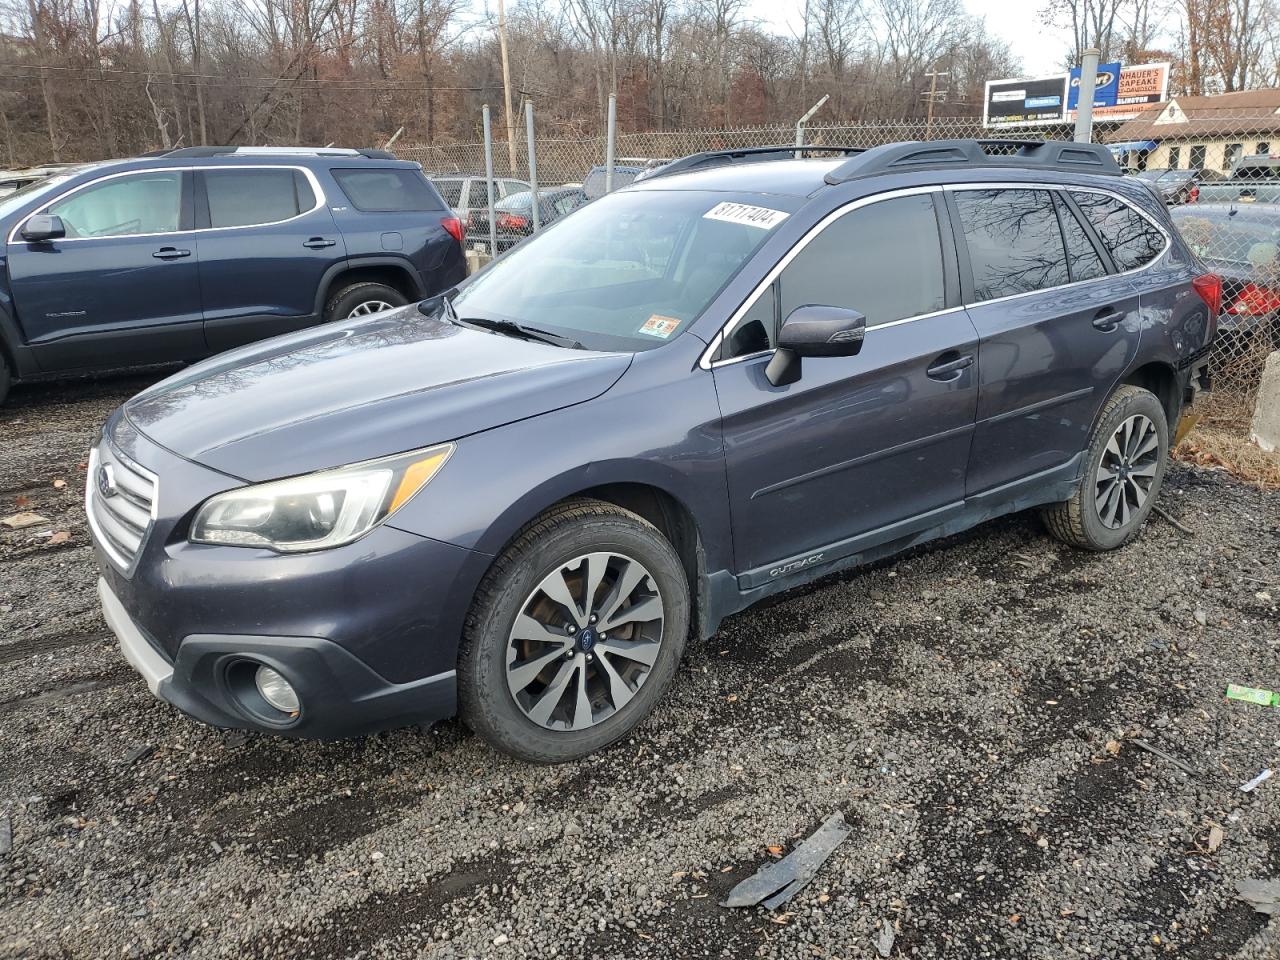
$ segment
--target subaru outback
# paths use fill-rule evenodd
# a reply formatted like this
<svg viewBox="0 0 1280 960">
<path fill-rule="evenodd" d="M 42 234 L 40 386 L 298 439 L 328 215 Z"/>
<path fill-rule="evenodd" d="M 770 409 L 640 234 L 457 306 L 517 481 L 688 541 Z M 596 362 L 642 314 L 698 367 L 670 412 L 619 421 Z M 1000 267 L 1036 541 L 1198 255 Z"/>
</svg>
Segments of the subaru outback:
<svg viewBox="0 0 1280 960">
<path fill-rule="evenodd" d="M 530 761 L 564 762 L 630 734 L 671 685 L 687 638 L 709 638 L 725 617 L 775 593 L 1015 511 L 1038 507 L 1053 535 L 1086 551 L 1119 548 L 1138 534 L 1160 490 L 1172 429 L 1195 390 L 1207 385 L 1203 355 L 1215 332 L 1222 288 L 1177 236 L 1164 205 L 1144 185 L 1123 177 L 1105 149 L 1079 144 L 951 141 L 839 151 L 834 159 L 755 159 L 750 151 L 689 157 L 552 225 L 464 284 L 410 307 L 277 338 L 197 365 L 141 393 L 111 416 L 91 456 L 86 501 L 101 572 L 99 593 L 107 621 L 153 692 L 203 722 L 302 737 L 343 736 L 457 714 L 495 746 Z"/>
<path fill-rule="evenodd" d="M 146 157 L 65 168 L 0 200 L 0 227 L 6 242 L 0 257 L 0 402 L 12 379 L 196 359 L 231 347 L 327 321 L 346 319 L 407 304 L 452 287 L 464 277 L 463 227 L 414 163 L 398 161 L 385 152 L 335 149 L 196 147 Z"/>
</svg>

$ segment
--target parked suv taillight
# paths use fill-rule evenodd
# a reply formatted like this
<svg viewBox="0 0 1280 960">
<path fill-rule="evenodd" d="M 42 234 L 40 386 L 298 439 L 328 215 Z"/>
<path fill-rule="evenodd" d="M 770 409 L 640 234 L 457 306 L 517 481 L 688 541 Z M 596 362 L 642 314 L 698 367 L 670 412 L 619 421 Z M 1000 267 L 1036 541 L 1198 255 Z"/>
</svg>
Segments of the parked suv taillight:
<svg viewBox="0 0 1280 960">
<path fill-rule="evenodd" d="M 1216 320 L 1221 309 L 1222 301 L 1222 278 L 1216 274 L 1206 274 L 1192 279 L 1192 288 L 1209 307 L 1211 320 Z"/>
<path fill-rule="evenodd" d="M 458 217 L 450 216 L 441 219 L 441 226 L 461 245 L 465 245 L 465 227 L 462 221 Z"/>
<path fill-rule="evenodd" d="M 1241 290 L 1237 298 L 1226 308 L 1229 314 L 1241 316 L 1264 316 L 1280 309 L 1280 291 L 1248 282 Z"/>
<path fill-rule="evenodd" d="M 1190 203 L 1197 202 L 1200 194 L 1200 191 L 1198 185 L 1193 185 L 1188 193 L 1187 202 Z"/>
</svg>

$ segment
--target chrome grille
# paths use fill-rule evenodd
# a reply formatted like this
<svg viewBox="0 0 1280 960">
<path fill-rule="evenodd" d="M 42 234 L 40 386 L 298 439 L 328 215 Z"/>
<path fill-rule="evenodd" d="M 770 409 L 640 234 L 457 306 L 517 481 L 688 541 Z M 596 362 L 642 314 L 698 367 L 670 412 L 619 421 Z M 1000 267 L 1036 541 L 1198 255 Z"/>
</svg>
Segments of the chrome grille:
<svg viewBox="0 0 1280 960">
<path fill-rule="evenodd" d="M 153 522 L 157 483 L 155 476 L 120 454 L 109 441 L 103 440 L 90 454 L 86 492 L 86 511 L 94 537 L 115 565 L 127 575 L 131 573 Z"/>
</svg>

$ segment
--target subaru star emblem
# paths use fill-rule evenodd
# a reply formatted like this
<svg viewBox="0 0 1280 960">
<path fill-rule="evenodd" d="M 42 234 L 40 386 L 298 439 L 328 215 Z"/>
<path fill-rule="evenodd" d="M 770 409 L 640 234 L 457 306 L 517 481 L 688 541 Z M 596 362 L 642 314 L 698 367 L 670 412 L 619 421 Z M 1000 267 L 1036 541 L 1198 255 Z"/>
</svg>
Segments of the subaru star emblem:
<svg viewBox="0 0 1280 960">
<path fill-rule="evenodd" d="M 106 498 L 110 498 L 118 493 L 118 487 L 115 478 L 113 469 L 111 465 L 107 464 L 99 467 L 97 474 L 97 487 L 102 497 Z"/>
</svg>

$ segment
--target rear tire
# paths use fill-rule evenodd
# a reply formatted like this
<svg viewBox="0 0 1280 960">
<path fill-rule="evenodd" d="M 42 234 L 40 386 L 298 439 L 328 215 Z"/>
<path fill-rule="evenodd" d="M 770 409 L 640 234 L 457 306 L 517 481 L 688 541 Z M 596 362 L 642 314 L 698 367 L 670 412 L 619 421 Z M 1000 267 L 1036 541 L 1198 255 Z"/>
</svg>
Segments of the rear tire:
<svg viewBox="0 0 1280 960">
<path fill-rule="evenodd" d="M 341 287 L 330 299 L 324 311 L 324 323 L 339 320 L 354 319 L 386 309 L 402 306 L 409 302 L 408 298 L 397 290 L 385 284 L 373 282 L 358 282 Z"/>
<path fill-rule="evenodd" d="M 1082 477 L 1070 499 L 1042 508 L 1042 518 L 1050 533 L 1065 543 L 1082 549 L 1101 551 L 1115 549 L 1134 540 L 1153 507 L 1165 473 L 1169 448 L 1169 430 L 1163 406 L 1150 391 L 1131 385 L 1121 385 L 1105 404 L 1085 454 Z"/>
<path fill-rule="evenodd" d="M 635 514 L 607 502 L 580 498 L 554 508 L 527 526 L 493 564 L 478 589 L 466 622 L 458 663 L 459 712 L 464 722 L 494 747 L 535 764 L 572 761 L 607 746 L 630 734 L 663 696 L 675 675 L 691 620 L 689 589 L 683 565 L 671 544 L 654 526 Z"/>
</svg>

